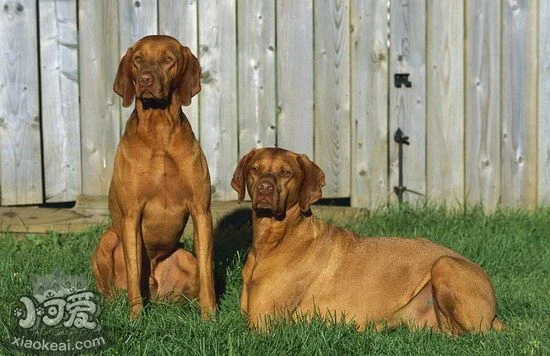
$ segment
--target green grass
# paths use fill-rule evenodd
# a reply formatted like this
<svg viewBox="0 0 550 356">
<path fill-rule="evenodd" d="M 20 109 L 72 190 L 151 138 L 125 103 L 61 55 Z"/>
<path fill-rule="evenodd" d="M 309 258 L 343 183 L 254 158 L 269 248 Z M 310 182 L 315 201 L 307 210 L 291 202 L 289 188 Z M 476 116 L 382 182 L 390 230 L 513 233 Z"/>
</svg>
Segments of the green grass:
<svg viewBox="0 0 550 356">
<path fill-rule="evenodd" d="M 350 325 L 326 325 L 317 319 L 310 322 L 278 323 L 268 335 L 248 330 L 245 317 L 239 313 L 240 270 L 250 239 L 249 212 L 241 211 L 220 223 L 216 230 L 216 263 L 217 289 L 221 293 L 218 312 L 214 320 L 201 320 L 196 304 L 174 305 L 154 302 L 149 304 L 144 315 L 135 322 L 128 320 L 128 307 L 123 295 L 113 301 L 102 301 L 100 319 L 111 347 L 106 354 L 239 354 L 263 355 L 362 354 L 465 355 L 550 354 L 550 210 L 539 210 L 531 213 L 502 211 L 487 216 L 478 209 L 450 212 L 436 208 L 395 208 L 366 215 L 363 220 L 350 222 L 343 226 L 364 235 L 385 236 L 424 236 L 454 249 L 482 266 L 492 278 L 496 290 L 499 317 L 507 324 L 507 331 L 453 337 L 424 330 L 413 331 L 403 328 L 377 332 L 370 330 L 358 332 Z M 90 267 L 90 258 L 103 228 L 96 227 L 83 234 L 29 236 L 17 237 L 6 234 L 0 235 L 0 339 L 7 341 L 14 328 L 11 314 L 20 297 L 32 293 L 31 276 L 48 274 L 59 268 L 71 275 L 84 274 L 94 290 Z"/>
</svg>

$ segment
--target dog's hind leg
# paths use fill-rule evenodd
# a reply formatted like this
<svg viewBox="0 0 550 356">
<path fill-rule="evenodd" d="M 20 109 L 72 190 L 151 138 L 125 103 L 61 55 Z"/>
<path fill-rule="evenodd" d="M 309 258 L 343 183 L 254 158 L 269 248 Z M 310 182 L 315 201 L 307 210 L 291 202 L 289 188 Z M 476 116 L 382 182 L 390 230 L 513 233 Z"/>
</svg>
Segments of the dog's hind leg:
<svg viewBox="0 0 550 356">
<path fill-rule="evenodd" d="M 114 297 L 116 288 L 126 288 L 126 283 L 125 268 L 120 241 L 112 228 L 109 228 L 102 236 L 98 245 L 92 257 L 92 269 L 97 288 L 103 296 L 107 298 Z"/>
<path fill-rule="evenodd" d="M 184 297 L 185 299 L 192 300 L 198 298 L 199 290 L 199 284 L 197 262 L 196 258 L 188 251 L 180 247 L 168 257 L 157 264 L 152 274 L 157 285 L 155 296 L 162 300 L 176 301 Z"/>
<path fill-rule="evenodd" d="M 480 267 L 469 261 L 458 257 L 442 256 L 432 266 L 431 277 L 434 300 L 434 306 L 439 328 L 443 332 L 455 335 L 470 331 L 479 332 L 487 332 L 492 326 L 496 312 L 496 303 L 492 285 L 487 275 Z"/>
</svg>

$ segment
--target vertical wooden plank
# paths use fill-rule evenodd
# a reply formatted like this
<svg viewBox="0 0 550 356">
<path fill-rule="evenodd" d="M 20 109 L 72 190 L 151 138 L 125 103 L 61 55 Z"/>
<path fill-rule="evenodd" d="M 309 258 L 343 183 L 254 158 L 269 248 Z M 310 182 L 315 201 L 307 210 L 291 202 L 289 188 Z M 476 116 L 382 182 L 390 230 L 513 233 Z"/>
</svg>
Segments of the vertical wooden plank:
<svg viewBox="0 0 550 356">
<path fill-rule="evenodd" d="M 78 82 L 78 44 L 76 0 L 45 0 L 39 2 L 40 49 L 41 101 L 45 191 L 45 199 L 47 203 L 70 201 L 74 201 L 80 192 L 81 185 L 79 91 Z"/>
<path fill-rule="evenodd" d="M 437 0 L 429 0 L 427 8 L 427 55 L 429 68 L 427 86 L 427 195 L 431 202 L 446 202 L 449 207 L 463 205 L 464 197 L 464 67 L 464 2 L 456 1 L 445 2 Z"/>
<path fill-rule="evenodd" d="M 465 158 L 465 199 L 468 204 L 480 204 L 488 211 L 492 211 L 498 206 L 500 195 L 500 59 L 500 30 L 501 10 L 499 1 L 470 0 L 466 2 L 466 77 L 466 124 L 465 133 L 466 137 Z"/>
<path fill-rule="evenodd" d="M 538 21 L 539 48 L 538 99 L 538 140 L 539 144 L 538 151 L 538 204 L 546 206 L 550 205 L 550 99 L 550 19 L 550 1 L 539 1 L 539 17 Z"/>
<path fill-rule="evenodd" d="M 350 197 L 350 138 L 351 134 L 350 121 L 350 81 L 349 18 L 349 0 L 316 0 L 314 4 L 314 33 L 315 49 L 314 53 L 315 113 L 315 119 L 314 123 L 315 135 L 314 150 L 316 163 L 324 170 L 326 185 L 323 189 L 323 197 Z"/>
<path fill-rule="evenodd" d="M 37 30 L 37 9 L 35 0 L 19 0 L 17 1 L 4 1 L 0 15 L 0 149 L 0 173 L 1 205 L 34 204 L 43 203 L 39 106 Z"/>
<path fill-rule="evenodd" d="M 236 27 L 236 8 L 234 0 L 200 0 L 199 5 L 199 53 L 203 72 L 202 89 L 200 100 L 200 128 L 201 145 L 208 161 L 211 176 L 213 200 L 227 200 L 236 199 L 236 194 L 230 186 L 230 178 L 238 162 L 238 152 L 237 89 L 236 82 L 237 78 Z"/>
<path fill-rule="evenodd" d="M 144 36 L 158 34 L 158 23 L 157 0 L 119 0 L 119 46 L 120 50 L 119 54 L 120 58 L 126 53 L 127 49 Z M 122 100 L 120 100 L 121 118 L 121 134 L 123 133 L 128 119 L 135 107 L 135 102 L 130 107 L 126 108 L 122 107 Z"/>
<path fill-rule="evenodd" d="M 120 54 L 122 57 L 128 48 L 141 38 L 148 35 L 153 35 L 158 33 L 158 21 L 157 0 L 119 0 L 120 28 L 119 32 L 120 48 Z"/>
<path fill-rule="evenodd" d="M 387 0 L 381 0 L 365 1 L 361 0 L 351 0 L 351 7 L 351 112 L 352 116 L 351 155 L 351 206 L 375 209 L 388 204 L 388 84 L 387 11 Z"/>
<path fill-rule="evenodd" d="M 113 92 L 112 88 L 119 60 L 118 3 L 114 1 L 104 0 L 97 1 L 80 1 L 78 10 L 79 14 L 79 32 L 80 54 L 79 58 L 80 76 L 81 111 L 82 165 L 82 193 L 91 195 L 107 194 L 112 175 L 113 163 L 117 145 L 119 141 L 120 121 L 119 97 Z"/>
<path fill-rule="evenodd" d="M 196 0 L 163 0 L 159 7 L 159 34 L 169 35 L 179 40 L 184 45 L 190 48 L 190 49 L 195 56 L 199 57 L 198 48 L 198 5 Z M 199 99 L 201 94 L 199 93 L 197 97 L 193 97 L 191 105 L 182 108 L 191 125 L 196 136 L 200 138 L 199 117 Z"/>
<path fill-rule="evenodd" d="M 275 40 L 275 1 L 251 0 L 238 1 L 238 69 L 239 137 L 239 156 L 246 154 L 250 149 L 258 147 L 274 146 L 276 137 L 276 101 Z"/>
<path fill-rule="evenodd" d="M 298 152 L 307 154 L 309 158 L 314 159 L 313 124 L 314 100 L 313 88 L 313 0 L 282 0 L 276 2 L 277 22 L 277 83 L 278 109 L 277 146 Z"/>
<path fill-rule="evenodd" d="M 503 2 L 502 63 L 502 169 L 501 193 L 503 205 L 510 207 L 532 208 L 536 206 L 537 196 L 537 134 L 536 130 L 537 98 L 537 1 L 515 0 Z"/>
<path fill-rule="evenodd" d="M 420 201 L 426 193 L 426 0 L 413 1 L 403 0 L 391 0 L 390 41 L 390 132 L 389 147 L 390 191 L 391 201 L 395 202 L 397 197 L 393 193 L 393 187 L 398 186 L 398 146 L 392 138 L 398 127 L 410 138 L 410 146 L 404 146 L 403 174 L 404 184 L 409 190 L 417 193 L 408 192 L 404 193 L 404 201 L 408 201 L 414 204 Z M 408 73 L 413 86 L 409 88 L 404 87 L 396 88 L 393 81 L 395 73 Z"/>
</svg>

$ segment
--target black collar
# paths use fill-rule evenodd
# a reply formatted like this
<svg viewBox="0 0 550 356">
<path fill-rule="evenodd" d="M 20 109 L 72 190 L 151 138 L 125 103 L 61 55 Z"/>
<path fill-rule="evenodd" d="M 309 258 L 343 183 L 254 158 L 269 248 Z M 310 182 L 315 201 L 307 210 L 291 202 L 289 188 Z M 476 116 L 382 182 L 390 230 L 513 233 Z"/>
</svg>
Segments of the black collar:
<svg viewBox="0 0 550 356">
<path fill-rule="evenodd" d="M 143 108 L 144 110 L 155 109 L 165 109 L 169 107 L 171 103 L 171 95 L 161 99 L 151 98 L 146 98 L 138 99 L 142 102 Z"/>
</svg>

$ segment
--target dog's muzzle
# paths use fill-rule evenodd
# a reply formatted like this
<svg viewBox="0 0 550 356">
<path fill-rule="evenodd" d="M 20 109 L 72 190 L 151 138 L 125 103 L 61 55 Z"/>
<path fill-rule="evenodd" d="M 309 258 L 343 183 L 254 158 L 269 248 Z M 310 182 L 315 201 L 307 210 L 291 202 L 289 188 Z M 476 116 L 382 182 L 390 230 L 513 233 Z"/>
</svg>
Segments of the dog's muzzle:
<svg viewBox="0 0 550 356">
<path fill-rule="evenodd" d="M 253 205 L 254 208 L 270 209 L 274 209 L 276 204 L 276 199 L 275 199 L 277 191 L 276 184 L 273 179 L 269 178 L 263 178 L 259 180 L 255 187 L 255 191 Z"/>
</svg>

